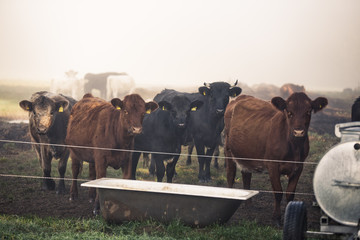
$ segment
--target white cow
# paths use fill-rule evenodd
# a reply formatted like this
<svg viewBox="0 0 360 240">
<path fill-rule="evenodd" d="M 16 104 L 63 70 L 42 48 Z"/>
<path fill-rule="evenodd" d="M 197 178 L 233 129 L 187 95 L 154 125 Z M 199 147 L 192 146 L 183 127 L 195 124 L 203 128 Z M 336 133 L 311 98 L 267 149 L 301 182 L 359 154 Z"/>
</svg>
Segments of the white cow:
<svg viewBox="0 0 360 240">
<path fill-rule="evenodd" d="M 132 77 L 126 74 L 122 74 L 124 75 L 110 75 L 107 77 L 106 88 L 106 96 L 107 100 L 109 100 L 113 98 L 122 98 L 126 95 L 131 94 L 133 90 L 135 87 L 135 83 Z"/>
<path fill-rule="evenodd" d="M 84 94 L 84 79 L 76 78 L 77 72 L 71 70 L 67 72 L 65 72 L 65 76 L 61 78 L 55 78 L 51 79 L 51 81 L 50 92 L 59 94 L 60 93 L 71 97 L 77 100 L 81 98 Z"/>
</svg>

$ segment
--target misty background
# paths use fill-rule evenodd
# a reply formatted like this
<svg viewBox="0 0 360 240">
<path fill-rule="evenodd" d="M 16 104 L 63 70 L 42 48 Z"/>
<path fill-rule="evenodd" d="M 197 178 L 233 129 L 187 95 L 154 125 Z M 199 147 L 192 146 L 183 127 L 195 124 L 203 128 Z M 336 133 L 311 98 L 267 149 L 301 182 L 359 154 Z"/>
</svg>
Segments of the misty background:
<svg viewBox="0 0 360 240">
<path fill-rule="evenodd" d="M 64 77 L 65 72 L 72 69 L 78 72 L 78 77 L 82 77 L 89 72 L 96 73 L 110 71 L 126 72 L 134 78 L 137 86 L 178 87 L 201 86 L 204 82 L 225 81 L 232 83 L 237 79 L 241 82 L 250 86 L 263 83 L 280 86 L 289 82 L 305 86 L 306 90 L 341 91 L 345 88 L 359 88 L 360 80 L 360 1 L 314 0 L 295 1 L 205 0 L 79 0 L 0 0 L 0 84 L 26 84 L 48 86 L 51 79 Z"/>
</svg>

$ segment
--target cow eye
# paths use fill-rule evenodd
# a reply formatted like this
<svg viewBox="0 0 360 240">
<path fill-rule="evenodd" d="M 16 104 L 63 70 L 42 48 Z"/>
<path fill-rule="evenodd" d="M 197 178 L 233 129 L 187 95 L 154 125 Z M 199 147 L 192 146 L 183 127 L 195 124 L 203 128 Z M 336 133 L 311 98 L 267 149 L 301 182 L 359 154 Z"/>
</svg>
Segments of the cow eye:
<svg viewBox="0 0 360 240">
<path fill-rule="evenodd" d="M 125 109 L 124 112 L 127 116 L 128 112 L 127 109 L 126 111 Z"/>
<path fill-rule="evenodd" d="M 291 112 L 287 112 L 288 118 L 292 118 L 293 117 L 293 113 Z"/>
<path fill-rule="evenodd" d="M 312 111 L 311 110 L 307 111 L 306 115 L 307 114 L 309 117 L 311 115 Z"/>
</svg>

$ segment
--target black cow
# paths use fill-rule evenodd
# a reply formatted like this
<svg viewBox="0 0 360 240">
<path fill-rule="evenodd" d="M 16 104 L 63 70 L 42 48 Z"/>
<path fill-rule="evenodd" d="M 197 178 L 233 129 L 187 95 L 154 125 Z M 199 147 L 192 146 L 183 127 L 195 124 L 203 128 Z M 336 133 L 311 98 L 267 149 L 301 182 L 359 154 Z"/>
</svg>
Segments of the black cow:
<svg viewBox="0 0 360 240">
<path fill-rule="evenodd" d="M 91 73 L 87 73 L 84 77 L 85 81 L 84 86 L 84 92 L 87 93 L 91 93 L 92 90 L 95 89 L 100 91 L 100 97 L 104 99 L 107 95 L 106 89 L 107 83 L 107 77 L 111 75 L 126 75 L 126 73 L 108 72 L 104 73 L 95 74 Z"/>
<path fill-rule="evenodd" d="M 155 96 L 154 101 L 158 102 L 159 108 L 149 114 L 145 115 L 142 126 L 143 126 L 141 134 L 135 137 L 135 142 L 134 149 L 136 150 L 157 152 L 151 154 L 151 162 L 155 162 L 156 168 L 157 181 L 161 183 L 165 173 L 165 168 L 164 161 L 169 160 L 166 167 L 167 182 L 171 183 L 175 172 L 175 167 L 181 151 L 181 146 L 185 140 L 186 131 L 189 115 L 190 115 L 200 109 L 203 104 L 203 102 L 199 100 L 191 101 L 183 94 L 172 90 L 165 89 L 159 94 Z M 133 161 L 132 174 L 133 179 L 135 179 L 136 169 L 141 152 L 134 152 L 132 158 Z M 171 153 L 169 154 L 161 154 L 163 153 Z"/>
<path fill-rule="evenodd" d="M 199 167 L 199 172 L 198 177 L 201 182 L 207 182 L 211 180 L 210 171 L 210 166 L 211 158 L 217 145 L 221 142 L 221 133 L 224 127 L 224 115 L 226 107 L 229 102 L 229 97 L 235 97 L 239 95 L 242 90 L 240 87 L 236 87 L 237 80 L 233 86 L 225 82 L 216 82 L 209 84 L 204 83 L 205 86 L 199 88 L 199 92 L 197 95 L 197 99 L 203 101 L 204 103 L 201 109 L 191 114 L 189 120 L 189 130 L 193 138 L 198 155 Z M 205 147 L 207 148 L 206 155 L 205 154 Z"/>
<path fill-rule="evenodd" d="M 355 101 L 352 106 L 351 119 L 351 121 L 360 121 L 360 97 L 358 97 Z"/>
<path fill-rule="evenodd" d="M 29 129 L 32 141 L 37 143 L 50 144 L 65 144 L 65 139 L 69 117 L 72 107 L 77 102 L 72 98 L 59 94 L 55 94 L 44 91 L 37 92 L 32 95 L 30 101 L 24 100 L 19 103 L 20 107 L 29 112 Z M 69 150 L 63 146 L 41 145 L 35 145 L 35 149 L 39 159 L 43 172 L 43 176 L 48 178 L 43 180 L 42 187 L 43 190 L 55 190 L 55 183 L 53 179 L 49 178 L 51 173 L 51 164 L 52 158 L 59 159 L 58 169 L 61 180 L 59 182 L 58 193 L 64 193 L 65 189 L 64 180 L 63 180 L 69 155 Z"/>
</svg>

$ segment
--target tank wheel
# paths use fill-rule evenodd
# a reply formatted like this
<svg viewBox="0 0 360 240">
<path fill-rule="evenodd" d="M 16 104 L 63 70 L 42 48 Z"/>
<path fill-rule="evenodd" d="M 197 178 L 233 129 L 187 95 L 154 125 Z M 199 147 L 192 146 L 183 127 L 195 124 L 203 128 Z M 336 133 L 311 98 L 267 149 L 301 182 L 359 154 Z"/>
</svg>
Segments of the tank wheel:
<svg viewBox="0 0 360 240">
<path fill-rule="evenodd" d="M 306 208 L 304 202 L 300 201 L 292 201 L 290 202 L 289 202 L 286 208 L 284 217 L 283 236 L 283 240 L 299 240 L 306 239 L 307 223 L 307 213 Z"/>
</svg>

